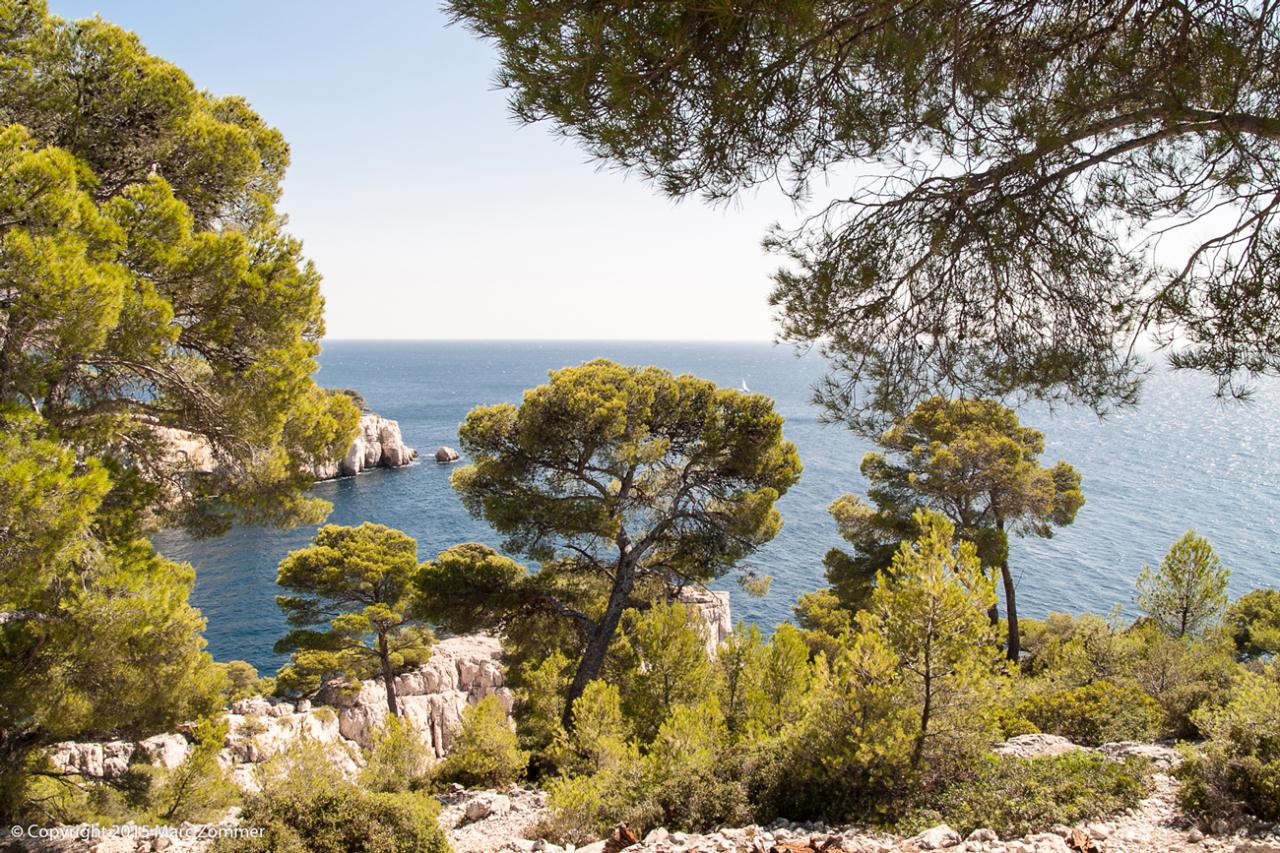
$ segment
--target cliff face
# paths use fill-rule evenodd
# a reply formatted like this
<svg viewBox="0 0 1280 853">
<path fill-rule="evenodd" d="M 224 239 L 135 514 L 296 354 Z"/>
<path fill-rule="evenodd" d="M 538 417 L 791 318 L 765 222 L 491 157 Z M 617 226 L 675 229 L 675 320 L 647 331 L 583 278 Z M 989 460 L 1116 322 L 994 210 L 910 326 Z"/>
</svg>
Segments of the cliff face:
<svg viewBox="0 0 1280 853">
<path fill-rule="evenodd" d="M 362 471 L 378 467 L 393 468 L 406 466 L 418 456 L 417 451 L 404 443 L 398 422 L 371 412 L 364 412 L 360 419 L 360 432 L 342 459 L 316 466 L 313 470 L 317 481 L 355 475 Z"/>
<path fill-rule="evenodd" d="M 418 452 L 404 443 L 398 422 L 372 412 L 364 412 L 361 416 L 359 433 L 342 458 L 313 466 L 312 471 L 316 480 L 325 480 L 354 475 L 373 468 L 398 468 L 409 464 L 418 457 Z M 208 474 L 216 470 L 218 463 L 207 439 L 201 435 L 173 428 L 155 427 L 155 433 L 168 448 L 166 463 L 176 474 L 186 476 Z"/>
<path fill-rule="evenodd" d="M 305 736 L 328 746 L 333 759 L 344 772 L 354 775 L 365 762 L 362 750 L 372 747 L 374 734 L 383 724 L 388 713 L 382 682 L 369 680 L 352 693 L 331 685 L 321 690 L 314 703 L 305 699 L 293 703 L 272 697 L 256 696 L 233 703 L 225 717 L 230 729 L 218 758 L 237 784 L 250 791 L 255 785 L 253 767 Z M 500 645 L 495 638 L 473 635 L 439 641 L 426 665 L 397 677 L 396 688 L 403 715 L 438 759 L 443 756 L 461 723 L 462 709 L 486 695 L 496 695 L 509 712 L 514 699 L 504 684 Z M 133 763 L 143 762 L 171 768 L 181 763 L 190 747 L 181 733 L 165 733 L 136 743 L 122 740 L 98 743 L 68 742 L 55 745 L 48 758 L 57 771 L 77 774 L 91 780 L 112 781 L 123 775 Z"/>
</svg>

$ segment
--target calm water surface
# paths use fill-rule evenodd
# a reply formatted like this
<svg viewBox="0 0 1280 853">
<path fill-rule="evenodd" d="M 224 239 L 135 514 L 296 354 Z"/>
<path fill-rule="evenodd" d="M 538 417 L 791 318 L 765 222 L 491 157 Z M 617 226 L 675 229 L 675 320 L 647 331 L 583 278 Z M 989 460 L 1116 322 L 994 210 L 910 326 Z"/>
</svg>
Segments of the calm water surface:
<svg viewBox="0 0 1280 853">
<path fill-rule="evenodd" d="M 399 421 L 406 440 L 428 459 L 400 470 L 380 470 L 315 486 L 314 493 L 334 503 L 330 523 L 376 522 L 402 529 L 417 539 L 423 560 L 458 542 L 479 541 L 498 547 L 500 539 L 466 512 L 447 484 L 451 468 L 429 460 L 437 445 L 457 445 L 457 427 L 472 405 L 519 400 L 524 389 L 544 382 L 548 370 L 602 356 L 629 364 L 655 364 L 676 372 L 691 372 L 732 388 L 746 381 L 752 390 L 772 396 L 786 419 L 785 434 L 798 445 L 805 471 L 802 480 L 779 503 L 785 525 L 778 537 L 750 560 L 753 567 L 775 578 L 769 596 L 749 599 L 732 584 L 735 616 L 769 627 L 788 617 L 797 595 L 823 585 L 821 556 L 841 542 L 825 509 L 838 494 L 865 490 L 857 463 L 871 445 L 838 427 L 821 425 L 808 397 L 824 366 L 816 356 L 796 357 L 790 349 L 761 344 L 470 342 L 343 342 L 326 343 L 319 380 L 325 386 L 358 388 L 374 411 Z M 1087 502 L 1074 524 L 1048 540 L 1016 539 L 1012 554 L 1022 615 L 1040 616 L 1050 611 L 1104 610 L 1131 604 L 1133 579 L 1145 563 L 1156 563 L 1174 540 L 1190 527 L 1209 537 L 1232 572 L 1232 594 L 1278 583 L 1273 545 L 1280 512 L 1280 417 L 1276 416 L 1280 390 L 1268 383 L 1249 404 L 1219 404 L 1203 377 L 1158 372 L 1148 381 L 1141 406 L 1103 420 L 1082 410 L 1024 410 L 1024 419 L 1046 432 L 1046 460 L 1066 459 L 1081 471 Z M 270 646 L 287 629 L 274 603 L 276 565 L 285 554 L 308 543 L 314 527 L 284 531 L 238 527 L 222 537 L 197 542 L 173 533 L 158 538 L 164 554 L 193 563 L 198 571 L 193 601 L 207 616 L 210 649 L 217 659 L 244 659 L 269 672 L 281 662 Z"/>
</svg>

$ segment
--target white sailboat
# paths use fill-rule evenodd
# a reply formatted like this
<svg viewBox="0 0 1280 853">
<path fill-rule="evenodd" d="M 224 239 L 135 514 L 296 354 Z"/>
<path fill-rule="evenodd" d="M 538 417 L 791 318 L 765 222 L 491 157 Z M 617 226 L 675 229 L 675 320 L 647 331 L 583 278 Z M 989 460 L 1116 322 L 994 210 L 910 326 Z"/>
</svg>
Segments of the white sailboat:
<svg viewBox="0 0 1280 853">
<path fill-rule="evenodd" d="M 746 382 L 745 377 L 741 381 L 741 388 L 743 392 L 748 393 L 752 393 Z"/>
</svg>

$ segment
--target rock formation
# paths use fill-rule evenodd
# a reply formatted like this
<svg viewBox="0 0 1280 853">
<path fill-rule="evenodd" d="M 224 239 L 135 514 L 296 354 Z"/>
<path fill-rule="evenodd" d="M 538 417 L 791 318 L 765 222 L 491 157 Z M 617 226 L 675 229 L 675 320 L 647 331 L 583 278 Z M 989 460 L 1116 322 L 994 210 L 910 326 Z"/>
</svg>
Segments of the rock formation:
<svg viewBox="0 0 1280 853">
<path fill-rule="evenodd" d="M 373 412 L 364 412 L 360 419 L 360 432 L 342 459 L 315 466 L 314 473 L 317 481 L 352 475 L 377 467 L 394 468 L 407 465 L 417 457 L 417 451 L 405 445 L 397 421 L 385 418 Z"/>
<path fill-rule="evenodd" d="M 354 775 L 365 762 L 362 750 L 372 747 L 374 734 L 387 717 L 385 689 L 380 681 L 364 681 L 355 691 L 342 690 L 338 684 L 326 685 L 314 703 L 304 698 L 295 703 L 272 697 L 256 696 L 234 702 L 225 716 L 229 731 L 218 759 L 239 786 L 251 791 L 255 785 L 253 767 L 305 736 L 329 747 L 331 756 L 344 772 Z M 428 663 L 397 678 L 398 699 L 404 715 L 437 757 L 443 757 L 460 722 L 463 708 L 482 697 L 495 694 L 509 711 L 514 699 L 504 683 L 499 642 L 492 637 L 472 635 L 437 642 Z M 48 756 L 55 770 L 107 782 L 121 777 L 133 763 L 147 763 L 170 768 L 179 765 L 191 748 L 181 733 L 165 733 L 135 743 L 121 740 L 97 743 L 66 742 L 55 745 Z"/>
<path fill-rule="evenodd" d="M 441 446 L 435 452 L 434 457 L 437 463 L 447 464 L 458 460 L 460 456 L 456 450 L 447 446 Z"/>
<path fill-rule="evenodd" d="M 730 593 L 726 591 L 714 591 L 697 588 L 688 587 L 681 590 L 679 600 L 700 615 L 707 629 L 705 638 L 708 655 L 714 656 L 718 648 L 731 634 L 733 629 L 730 605 Z"/>
</svg>

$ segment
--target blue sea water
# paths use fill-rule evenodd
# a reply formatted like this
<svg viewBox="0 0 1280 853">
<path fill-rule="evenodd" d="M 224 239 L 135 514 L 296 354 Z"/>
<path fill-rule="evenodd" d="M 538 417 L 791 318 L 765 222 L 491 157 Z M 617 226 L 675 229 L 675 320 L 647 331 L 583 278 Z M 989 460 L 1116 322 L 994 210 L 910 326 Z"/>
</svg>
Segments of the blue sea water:
<svg viewBox="0 0 1280 853">
<path fill-rule="evenodd" d="M 379 470 L 314 486 L 314 494 L 333 503 L 330 523 L 351 524 L 372 521 L 402 529 L 417 539 L 421 559 L 459 542 L 478 541 L 498 546 L 501 541 L 484 523 L 471 518 L 448 486 L 451 467 L 437 465 L 430 457 L 437 445 L 457 445 L 457 426 L 473 405 L 519 400 L 524 389 L 543 383 L 548 370 L 602 356 L 629 364 L 655 364 L 676 372 L 690 372 L 735 389 L 745 380 L 751 390 L 772 396 L 786 420 L 785 435 L 797 444 L 805 468 L 802 480 L 779 503 L 785 525 L 777 538 L 752 558 L 749 565 L 775 578 L 765 598 L 749 598 L 732 584 L 734 616 L 769 627 L 788 618 L 797 595 L 823 585 L 821 557 L 841 542 L 825 509 L 838 494 L 865 490 L 857 465 L 871 445 L 839 427 L 821 425 L 810 399 L 812 385 L 825 372 L 821 358 L 766 344 L 583 342 L 337 342 L 326 342 L 318 378 L 323 386 L 358 388 L 372 410 L 399 421 L 406 442 L 421 451 L 425 460 L 401 470 Z M 1046 432 L 1046 460 L 1066 459 L 1081 471 L 1087 502 L 1073 525 L 1049 539 L 1015 540 L 1012 557 L 1022 615 L 1131 607 L 1133 580 L 1145 563 L 1156 564 L 1172 542 L 1189 528 L 1209 537 L 1232 572 L 1232 594 L 1278 583 L 1274 533 L 1280 516 L 1280 387 L 1265 383 L 1251 402 L 1222 404 L 1213 400 L 1211 383 L 1201 376 L 1156 370 L 1148 382 L 1140 405 L 1102 420 L 1086 410 L 1027 408 L 1022 418 Z M 163 553 L 197 567 L 193 601 L 207 616 L 210 651 L 220 660 L 243 659 L 268 672 L 281 663 L 270 648 L 286 627 L 274 603 L 276 565 L 286 553 L 307 544 L 315 528 L 280 530 L 239 527 L 216 539 L 197 541 L 169 532 L 157 539 Z"/>
</svg>

